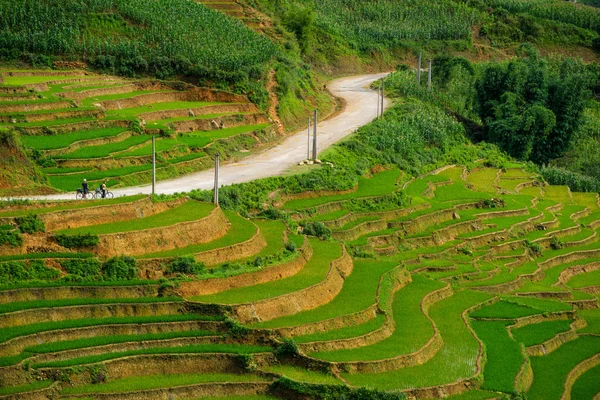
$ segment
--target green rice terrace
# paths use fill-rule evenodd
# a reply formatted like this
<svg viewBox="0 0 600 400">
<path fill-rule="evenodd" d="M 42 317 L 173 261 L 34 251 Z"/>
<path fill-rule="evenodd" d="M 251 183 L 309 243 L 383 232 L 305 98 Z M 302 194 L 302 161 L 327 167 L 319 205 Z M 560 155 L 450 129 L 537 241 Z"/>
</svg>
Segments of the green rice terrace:
<svg viewBox="0 0 600 400">
<path fill-rule="evenodd" d="M 0 399 L 197 399 L 358 398 L 369 393 L 390 399 L 413 398 L 493 399 L 522 398 L 537 400 L 598 399 L 600 355 L 600 246 L 600 199 L 596 194 L 571 192 L 566 186 L 548 186 L 523 164 L 514 163 L 500 170 L 482 160 L 468 168 L 452 164 L 412 180 L 397 168 L 376 168 L 348 192 L 274 194 L 278 209 L 270 214 L 244 216 L 199 200 L 199 196 L 123 197 L 102 202 L 6 202 L 0 214 Z M 144 106 L 111 108 L 115 99 L 102 102 L 106 122 L 119 121 Z M 147 126 L 158 125 L 171 102 L 154 103 L 155 119 L 146 116 Z M 11 115 L 17 125 L 33 131 L 33 124 Z M 51 156 L 64 161 L 78 149 Z M 373 212 L 360 205 L 385 204 Z M 55 135 L 81 137 L 81 130 Z M 167 140 L 194 137 L 186 132 Z M 95 129 L 116 132 L 115 126 Z M 109 152 L 111 163 L 121 159 Z"/>
<path fill-rule="evenodd" d="M 60 191 L 75 191 L 85 177 L 92 188 L 99 187 L 102 180 L 108 179 L 108 186 L 126 186 L 150 182 L 152 166 L 152 136 L 156 136 L 157 178 L 163 179 L 208 168 L 213 163 L 212 156 L 219 152 L 223 158 L 241 157 L 247 152 L 276 138 L 269 118 L 244 96 L 213 90 L 203 89 L 179 82 L 128 79 L 75 70 L 62 71 L 42 70 L 5 70 L 0 70 L 0 128 L 10 128 L 19 132 L 22 145 L 41 168 L 42 174 L 47 177 L 50 186 Z"/>
</svg>

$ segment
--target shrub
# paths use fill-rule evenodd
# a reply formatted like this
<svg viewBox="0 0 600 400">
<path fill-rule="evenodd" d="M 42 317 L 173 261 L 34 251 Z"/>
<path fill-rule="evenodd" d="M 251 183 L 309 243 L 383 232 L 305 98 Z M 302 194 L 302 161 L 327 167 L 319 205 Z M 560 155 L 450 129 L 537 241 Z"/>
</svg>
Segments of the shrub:
<svg viewBox="0 0 600 400">
<path fill-rule="evenodd" d="M 305 222 L 303 226 L 303 233 L 310 236 L 315 236 L 321 239 L 329 239 L 331 236 L 331 230 L 325 226 L 322 222 L 315 222 L 311 221 L 309 222 Z"/>
<path fill-rule="evenodd" d="M 227 319 L 225 323 L 228 329 L 228 334 L 232 337 L 238 339 L 240 339 L 246 337 L 251 330 L 243 325 L 236 321 L 231 319 Z"/>
<path fill-rule="evenodd" d="M 172 273 L 191 274 L 197 274 L 203 272 L 205 269 L 205 264 L 197 261 L 191 256 L 186 256 L 182 257 L 178 257 L 170 263 L 168 268 L 168 272 Z"/>
<path fill-rule="evenodd" d="M 541 246 L 537 243 L 530 242 L 528 239 L 525 243 L 525 245 L 534 256 L 539 257 L 543 255 L 543 250 Z"/>
<path fill-rule="evenodd" d="M 114 257 L 108 260 L 103 264 L 101 269 L 104 276 L 106 280 L 118 280 L 116 281 L 136 279 L 137 273 L 136 262 L 134 258 L 127 256 L 121 256 L 119 257 Z"/>
<path fill-rule="evenodd" d="M 95 246 L 99 243 L 99 239 L 98 235 L 93 235 L 89 233 L 85 234 L 70 235 L 64 234 L 57 234 L 53 236 L 54 240 L 59 244 L 64 247 L 69 248 L 78 248 L 91 247 Z"/>
<path fill-rule="evenodd" d="M 19 217 L 15 218 L 17 224 L 21 233 L 26 233 L 31 234 L 37 232 L 45 232 L 45 226 L 43 222 L 36 213 L 31 215 L 28 215 L 23 217 Z"/>
<path fill-rule="evenodd" d="M 23 245 L 23 238 L 18 231 L 14 230 L 0 230 L 0 246 L 5 245 L 9 245 L 12 247 L 19 247 Z"/>
<path fill-rule="evenodd" d="M 43 260 L 32 260 L 29 264 L 27 271 L 33 280 L 53 280 L 59 278 L 61 274 L 57 269 L 51 268 L 45 266 Z"/>
<path fill-rule="evenodd" d="M 558 250 L 563 248 L 564 244 L 558 237 L 554 236 L 551 238 L 551 242 L 550 245 L 553 250 Z"/>
<path fill-rule="evenodd" d="M 84 279 L 89 279 L 100 276 L 101 263 L 95 259 L 68 259 L 60 262 L 61 265 L 70 275 Z"/>
<path fill-rule="evenodd" d="M 282 358 L 295 356 L 299 353 L 299 349 L 297 343 L 293 339 L 289 338 L 284 338 L 282 343 L 274 350 L 274 355 L 278 358 Z"/>
<path fill-rule="evenodd" d="M 295 243 L 291 241 L 288 241 L 285 245 L 285 249 L 291 253 L 295 253 L 297 249 L 297 247 Z"/>
</svg>

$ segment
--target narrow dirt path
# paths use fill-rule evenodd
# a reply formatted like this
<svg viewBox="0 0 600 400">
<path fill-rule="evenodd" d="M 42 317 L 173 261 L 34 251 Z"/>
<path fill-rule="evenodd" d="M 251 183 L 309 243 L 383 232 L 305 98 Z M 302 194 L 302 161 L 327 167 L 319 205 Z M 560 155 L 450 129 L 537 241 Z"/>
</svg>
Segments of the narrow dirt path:
<svg viewBox="0 0 600 400">
<path fill-rule="evenodd" d="M 334 96 L 344 99 L 346 104 L 344 110 L 333 117 L 319 123 L 317 128 L 318 152 L 322 151 L 364 125 L 375 119 L 377 111 L 377 92 L 368 88 L 370 83 L 386 75 L 386 73 L 341 78 L 330 82 L 328 88 Z M 246 182 L 260 178 L 279 175 L 294 165 L 306 159 L 307 151 L 307 133 L 305 129 L 288 137 L 280 144 L 261 153 L 250 156 L 239 162 L 221 165 L 219 183 L 223 185 Z M 185 192 L 195 189 L 209 189 L 213 188 L 214 168 L 170 180 L 158 181 L 156 187 L 156 194 L 171 194 L 177 192 Z M 114 195 L 118 196 L 151 193 L 151 185 L 145 185 L 114 190 Z M 74 199 L 74 193 L 43 196 L 33 196 L 27 197 L 35 200 Z M 386 98 L 384 102 L 384 107 L 390 105 Z"/>
</svg>

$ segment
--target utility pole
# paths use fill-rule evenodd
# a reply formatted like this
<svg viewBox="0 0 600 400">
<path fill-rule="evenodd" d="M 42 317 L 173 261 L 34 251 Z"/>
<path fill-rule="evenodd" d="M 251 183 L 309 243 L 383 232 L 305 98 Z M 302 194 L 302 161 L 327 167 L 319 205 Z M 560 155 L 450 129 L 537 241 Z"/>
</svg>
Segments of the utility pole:
<svg viewBox="0 0 600 400">
<path fill-rule="evenodd" d="M 219 154 L 215 154 L 215 168 L 214 189 L 214 202 L 215 206 L 219 206 L 219 198 L 218 194 L 219 186 Z"/>
<path fill-rule="evenodd" d="M 422 54 L 420 50 L 419 53 L 418 58 L 417 75 L 417 83 L 420 84 L 421 80 L 421 64 Z"/>
<path fill-rule="evenodd" d="M 428 91 L 432 91 L 431 90 L 432 81 L 431 83 L 432 76 L 432 61 L 430 58 L 429 62 L 428 75 L 428 85 L 427 87 Z"/>
<path fill-rule="evenodd" d="M 152 135 L 152 192 L 153 196 L 155 194 L 156 178 L 156 162 L 155 141 L 155 135 Z"/>
<path fill-rule="evenodd" d="M 307 160 L 310 159 L 310 137 L 311 119 L 309 115 L 308 119 L 307 138 Z"/>
<path fill-rule="evenodd" d="M 313 161 L 316 161 L 317 157 L 317 111 L 315 108 L 314 112 L 313 121 Z"/>
<path fill-rule="evenodd" d="M 378 94 L 377 101 L 377 117 L 378 119 L 380 115 L 380 111 L 379 109 L 380 105 L 380 101 L 381 89 L 379 86 L 377 89 L 377 96 Z"/>
<path fill-rule="evenodd" d="M 381 117 L 383 118 L 384 110 L 384 99 L 385 87 L 384 78 L 382 78 L 381 85 L 381 105 L 380 109 L 381 113 Z"/>
</svg>

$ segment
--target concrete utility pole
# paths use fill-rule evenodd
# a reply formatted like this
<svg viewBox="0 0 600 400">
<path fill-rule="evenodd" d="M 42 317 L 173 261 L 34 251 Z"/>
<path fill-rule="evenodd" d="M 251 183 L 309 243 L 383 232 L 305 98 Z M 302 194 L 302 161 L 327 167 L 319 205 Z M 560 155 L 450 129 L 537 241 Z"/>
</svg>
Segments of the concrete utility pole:
<svg viewBox="0 0 600 400">
<path fill-rule="evenodd" d="M 307 160 L 310 159 L 310 137 L 311 119 L 309 115 L 308 119 L 307 138 Z"/>
<path fill-rule="evenodd" d="M 214 203 L 217 207 L 219 204 L 219 199 L 218 195 L 219 185 L 219 154 L 216 154 L 215 159 L 215 168 L 214 189 Z"/>
<path fill-rule="evenodd" d="M 383 118 L 384 110 L 384 100 L 385 86 L 384 79 L 382 79 L 381 84 L 381 103 L 380 110 L 382 119 Z"/>
<path fill-rule="evenodd" d="M 418 58 L 417 75 L 417 83 L 419 83 L 420 85 L 421 79 L 421 66 L 422 54 L 420 50 L 419 52 Z"/>
<path fill-rule="evenodd" d="M 378 98 L 377 96 L 377 118 L 379 118 L 380 112 L 379 110 L 380 104 L 381 89 L 379 86 L 377 89 Z"/>
<path fill-rule="evenodd" d="M 155 141 L 155 135 L 153 135 L 152 138 L 152 192 L 153 196 L 155 194 L 156 178 L 156 162 Z"/>
<path fill-rule="evenodd" d="M 316 161 L 317 157 L 317 111 L 315 108 L 314 112 L 313 121 L 313 161 Z"/>
<path fill-rule="evenodd" d="M 431 83 L 432 76 L 432 61 L 430 58 L 429 62 L 428 75 L 428 85 L 427 87 L 428 91 L 432 91 L 431 90 L 432 81 Z"/>
</svg>

